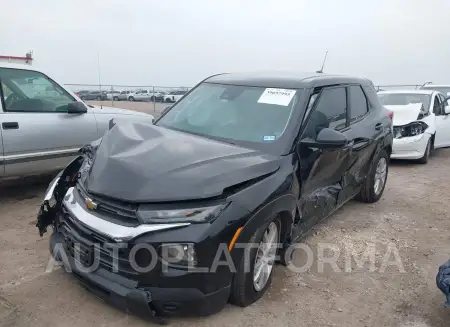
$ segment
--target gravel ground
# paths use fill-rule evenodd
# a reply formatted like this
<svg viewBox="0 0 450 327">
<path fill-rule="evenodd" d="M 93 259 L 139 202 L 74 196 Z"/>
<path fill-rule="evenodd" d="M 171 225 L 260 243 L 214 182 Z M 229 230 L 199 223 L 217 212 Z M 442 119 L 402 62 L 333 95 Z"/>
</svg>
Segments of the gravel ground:
<svg viewBox="0 0 450 327">
<path fill-rule="evenodd" d="M 450 159 L 450 149 L 437 150 L 427 165 L 421 165 L 411 162 L 393 162 L 390 167 L 388 182 L 382 199 L 374 205 L 350 202 L 318 227 L 303 242 L 313 251 L 312 263 L 305 272 L 295 272 L 281 266 L 276 266 L 271 287 L 261 300 L 247 308 L 240 308 L 229 305 L 221 312 L 209 317 L 174 318 L 169 321 L 171 326 L 396 326 L 404 327 L 449 326 L 450 310 L 443 307 L 444 297 L 434 284 L 438 266 L 450 258 L 450 175 L 445 170 Z M 48 261 L 48 235 L 40 238 L 34 225 L 37 211 L 51 177 L 41 177 L 0 186 L 0 263 L 0 326 L 29 326 L 42 327 L 65 326 L 148 326 L 152 323 L 126 314 L 104 303 L 81 287 L 75 279 L 58 268 L 46 272 Z M 374 245 L 374 268 L 368 263 L 358 267 L 355 260 L 349 266 L 346 254 L 354 253 L 359 256 Z M 306 264 L 308 257 L 305 251 L 297 250 L 293 261 L 297 267 Z M 335 268 L 324 262 L 323 258 L 340 253 Z M 328 248 L 320 258 L 321 243 Z M 400 261 L 394 261 L 397 253 Z M 390 265 L 386 265 L 386 259 L 390 259 Z"/>
</svg>

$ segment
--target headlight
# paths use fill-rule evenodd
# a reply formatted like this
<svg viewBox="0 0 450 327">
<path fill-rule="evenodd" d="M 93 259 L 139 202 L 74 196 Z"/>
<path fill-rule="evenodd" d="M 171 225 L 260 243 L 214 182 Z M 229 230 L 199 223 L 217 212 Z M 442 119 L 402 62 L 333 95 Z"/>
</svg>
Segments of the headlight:
<svg viewBox="0 0 450 327">
<path fill-rule="evenodd" d="M 147 210 L 144 208 L 139 208 L 138 213 L 139 217 L 143 223 L 178 223 L 189 222 L 194 223 L 207 222 L 211 221 L 220 215 L 221 212 L 226 208 L 227 204 L 222 204 L 213 206 L 184 209 L 164 210 Z"/>
<path fill-rule="evenodd" d="M 394 126 L 393 131 L 394 129 L 394 137 L 398 139 L 402 138 L 403 137 L 407 137 L 416 136 L 424 133 L 427 128 L 429 127 L 426 123 L 422 122 L 412 122 L 412 123 L 402 126 Z"/>
</svg>

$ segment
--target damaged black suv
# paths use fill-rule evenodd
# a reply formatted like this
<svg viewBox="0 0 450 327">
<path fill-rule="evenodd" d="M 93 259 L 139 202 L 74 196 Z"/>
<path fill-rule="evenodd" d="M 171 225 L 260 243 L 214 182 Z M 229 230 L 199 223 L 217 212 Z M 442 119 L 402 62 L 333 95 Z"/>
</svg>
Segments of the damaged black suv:
<svg viewBox="0 0 450 327">
<path fill-rule="evenodd" d="M 160 116 L 154 124 L 122 122 L 111 122 L 110 129 L 102 139 L 84 147 L 78 157 L 51 182 L 40 211 L 37 226 L 42 235 L 52 225 L 51 250 L 54 258 L 61 261 L 92 292 L 131 312 L 156 319 L 160 316 L 171 314 L 208 314 L 219 311 L 229 301 L 242 307 L 259 300 L 270 284 L 273 264 L 277 260 L 285 264 L 289 262 L 292 246 L 314 225 L 351 199 L 356 198 L 366 202 L 375 202 L 381 197 L 387 180 L 388 163 L 392 148 L 392 122 L 388 112 L 382 107 L 372 83 L 366 79 L 320 74 L 276 74 L 221 74 L 206 78 Z"/>
</svg>

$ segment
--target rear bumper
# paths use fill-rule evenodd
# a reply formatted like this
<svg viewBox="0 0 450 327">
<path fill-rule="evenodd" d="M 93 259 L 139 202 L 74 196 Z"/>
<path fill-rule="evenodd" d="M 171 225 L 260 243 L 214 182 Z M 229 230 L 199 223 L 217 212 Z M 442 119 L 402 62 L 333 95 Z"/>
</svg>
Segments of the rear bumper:
<svg viewBox="0 0 450 327">
<path fill-rule="evenodd" d="M 202 293 L 199 289 L 193 288 L 163 288 L 139 286 L 137 282 L 102 268 L 100 268 L 93 272 L 86 272 L 81 269 L 79 264 L 75 264 L 74 259 L 65 251 L 67 255 L 64 261 L 66 271 L 70 272 L 90 291 L 107 302 L 125 311 L 153 321 L 159 323 L 164 323 L 164 319 L 160 316 L 177 315 L 209 315 L 220 311 L 225 305 L 229 298 L 230 286 L 221 289 L 213 293 L 207 294 Z M 59 244 L 65 249 L 63 237 L 58 233 L 53 233 L 50 239 L 50 249 L 52 254 L 54 248 Z"/>
<path fill-rule="evenodd" d="M 420 135 L 411 137 L 406 137 L 399 139 L 393 139 L 393 150 L 391 156 L 392 159 L 419 159 L 423 157 L 427 146 L 428 141 L 432 135 L 425 133 Z"/>
</svg>

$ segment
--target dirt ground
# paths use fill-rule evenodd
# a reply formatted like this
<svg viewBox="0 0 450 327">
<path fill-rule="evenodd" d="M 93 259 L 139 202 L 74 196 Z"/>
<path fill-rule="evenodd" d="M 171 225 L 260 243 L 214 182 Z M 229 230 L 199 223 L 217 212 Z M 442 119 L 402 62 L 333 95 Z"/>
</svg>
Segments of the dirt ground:
<svg viewBox="0 0 450 327">
<path fill-rule="evenodd" d="M 393 162 L 389 168 L 388 182 L 383 197 L 378 203 L 371 205 L 351 201 L 317 228 L 303 243 L 311 248 L 314 255 L 311 268 L 305 272 L 294 272 L 282 266 L 276 266 L 271 287 L 261 300 L 245 309 L 229 305 L 221 312 L 210 317 L 170 318 L 170 326 L 371 326 L 430 327 L 449 326 L 450 310 L 443 307 L 444 297 L 434 284 L 438 266 L 450 258 L 450 174 L 446 171 L 450 157 L 450 149 L 437 150 L 427 165 L 405 162 Z M 38 327 L 103 326 L 148 326 L 152 323 L 126 314 L 104 303 L 81 287 L 76 280 L 61 269 L 45 272 L 49 260 L 48 235 L 40 238 L 34 225 L 37 211 L 51 177 L 42 177 L 10 185 L 1 185 L 0 191 L 0 326 Z M 354 262 L 346 271 L 345 254 L 352 245 L 356 254 L 361 255 L 371 244 L 375 244 L 375 270 L 368 263 L 359 268 Z M 341 254 L 337 262 L 338 272 L 326 263 L 320 272 L 321 259 L 317 256 L 321 243 L 332 244 Z M 388 249 L 397 249 L 401 261 L 389 266 L 383 272 L 383 260 Z M 294 261 L 297 267 L 304 264 L 308 258 L 303 251 L 297 250 Z M 395 251 L 391 251 L 390 261 L 395 259 Z M 325 257 L 334 254 L 327 250 Z"/>
</svg>

